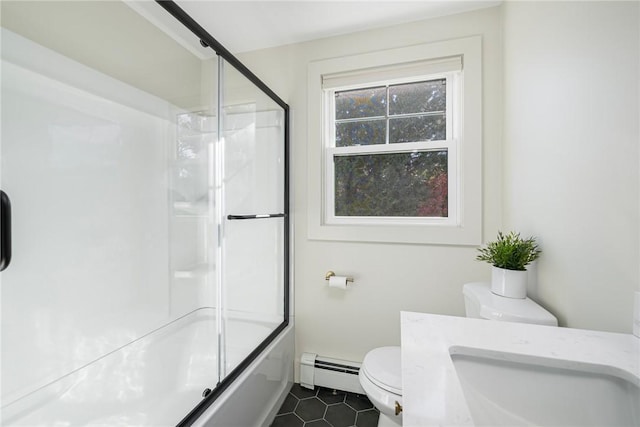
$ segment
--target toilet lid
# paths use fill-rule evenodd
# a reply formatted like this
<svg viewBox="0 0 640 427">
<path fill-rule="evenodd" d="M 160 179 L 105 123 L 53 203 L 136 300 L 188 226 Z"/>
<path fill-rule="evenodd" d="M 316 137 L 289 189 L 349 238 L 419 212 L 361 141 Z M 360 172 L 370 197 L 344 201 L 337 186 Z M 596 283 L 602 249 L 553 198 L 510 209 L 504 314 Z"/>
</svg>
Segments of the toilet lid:
<svg viewBox="0 0 640 427">
<path fill-rule="evenodd" d="M 361 368 L 364 374 L 377 386 L 385 390 L 398 395 L 402 395 L 401 364 L 401 351 L 399 346 L 392 347 L 382 347 L 374 349 L 367 353 L 363 361 Z"/>
</svg>

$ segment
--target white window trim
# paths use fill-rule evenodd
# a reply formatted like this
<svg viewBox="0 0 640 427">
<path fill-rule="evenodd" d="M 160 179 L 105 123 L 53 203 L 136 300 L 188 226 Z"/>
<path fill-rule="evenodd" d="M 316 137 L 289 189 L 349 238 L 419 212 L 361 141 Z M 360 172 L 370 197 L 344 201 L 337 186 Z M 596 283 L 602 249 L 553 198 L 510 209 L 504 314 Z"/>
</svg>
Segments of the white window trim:
<svg viewBox="0 0 640 427">
<path fill-rule="evenodd" d="M 386 242 L 461 245 L 481 245 L 482 209 L 482 114 L 481 37 L 472 37 L 393 49 L 345 57 L 323 60 L 310 63 L 308 69 L 308 131 L 307 200 L 308 238 L 320 240 Z M 423 219 L 394 218 L 383 224 L 376 218 L 351 218 L 337 221 L 330 219 L 326 212 L 333 207 L 327 205 L 327 192 L 332 190 L 332 184 L 326 176 L 332 176 L 333 154 L 339 153 L 343 147 L 326 148 L 325 138 L 332 137 L 333 130 L 324 128 L 330 113 L 324 101 L 325 92 L 322 88 L 322 76 L 370 68 L 380 67 L 446 57 L 462 56 L 464 65 L 464 79 L 460 86 L 461 113 L 463 121 L 460 135 L 454 135 L 446 141 L 449 151 L 449 161 L 457 161 L 458 180 L 449 179 L 450 194 L 459 193 L 458 204 L 453 207 L 455 216 L 450 211 L 450 218 L 456 217 L 456 221 L 431 219 L 427 225 Z M 348 151 L 377 152 L 388 150 L 387 146 L 366 146 L 362 147 L 348 147 Z M 442 147 L 442 141 L 412 143 L 414 147 Z"/>
</svg>

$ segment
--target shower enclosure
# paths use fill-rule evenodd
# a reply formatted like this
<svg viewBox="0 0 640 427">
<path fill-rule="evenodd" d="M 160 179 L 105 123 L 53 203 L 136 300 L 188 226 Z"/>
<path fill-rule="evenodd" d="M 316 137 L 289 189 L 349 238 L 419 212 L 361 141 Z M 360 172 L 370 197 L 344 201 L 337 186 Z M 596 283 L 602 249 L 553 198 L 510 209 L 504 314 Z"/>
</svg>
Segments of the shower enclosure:
<svg viewBox="0 0 640 427">
<path fill-rule="evenodd" d="M 2 219 L 0 240 L 2 425 L 192 425 L 289 327 L 288 106 L 172 2 L 115 2 L 1 1 L 1 157 Z M 275 367 L 274 382 L 288 382 L 291 358 L 286 351 L 268 359 Z"/>
</svg>

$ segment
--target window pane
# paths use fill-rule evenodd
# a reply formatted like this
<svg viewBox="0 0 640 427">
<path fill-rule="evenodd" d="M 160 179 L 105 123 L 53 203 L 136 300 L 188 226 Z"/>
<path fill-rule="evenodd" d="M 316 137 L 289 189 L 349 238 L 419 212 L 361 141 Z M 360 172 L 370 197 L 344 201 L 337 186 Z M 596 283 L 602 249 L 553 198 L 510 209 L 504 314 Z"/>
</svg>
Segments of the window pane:
<svg viewBox="0 0 640 427">
<path fill-rule="evenodd" d="M 378 120 L 336 123 L 336 147 L 379 144 L 384 144 L 386 137 L 386 122 L 383 118 Z"/>
<path fill-rule="evenodd" d="M 407 153 L 342 156 L 334 156 L 335 176 L 335 216 L 366 216 L 373 217 L 380 216 L 403 217 L 448 217 L 447 150 Z"/>
<path fill-rule="evenodd" d="M 390 143 L 412 142 L 434 140 L 446 140 L 446 122 L 444 114 L 436 114 L 438 115 L 406 117 L 400 118 L 390 119 L 389 140 Z"/>
<path fill-rule="evenodd" d="M 441 111 L 446 111 L 446 79 L 440 79 L 424 82 L 389 86 L 389 114 L 391 115 Z"/>
<path fill-rule="evenodd" d="M 379 87 L 377 88 L 371 88 L 337 92 L 335 94 L 335 116 L 336 120 L 367 117 L 386 116 L 386 87 Z"/>
</svg>

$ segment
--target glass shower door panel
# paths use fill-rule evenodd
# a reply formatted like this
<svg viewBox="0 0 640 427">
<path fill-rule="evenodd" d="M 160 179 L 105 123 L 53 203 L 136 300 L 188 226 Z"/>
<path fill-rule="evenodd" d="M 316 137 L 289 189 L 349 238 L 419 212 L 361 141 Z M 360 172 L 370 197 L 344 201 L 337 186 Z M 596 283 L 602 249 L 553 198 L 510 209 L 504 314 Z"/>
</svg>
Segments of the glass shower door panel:
<svg viewBox="0 0 640 427">
<path fill-rule="evenodd" d="M 217 139 L 215 109 L 214 59 L 198 56 L 160 30 L 123 2 L 1 2 L 2 46 L 0 185 L 12 200 L 12 262 L 1 274 L 1 399 L 2 425 L 113 425 L 176 424 L 201 398 L 203 388 L 216 386 L 217 335 L 213 300 L 215 281 L 211 252 L 215 251 L 217 220 L 213 215 L 211 150 Z M 152 414 L 137 412 L 140 407 L 155 408 Z"/>
<path fill-rule="evenodd" d="M 223 284 L 222 289 L 224 333 L 224 355 L 226 359 L 223 376 L 231 371 L 243 360 L 282 323 L 284 316 L 284 246 L 285 223 L 284 194 L 285 161 L 284 156 L 284 110 L 229 64 L 224 64 L 223 83 L 224 90 L 223 101 L 224 174 L 223 179 L 224 217 L 223 230 Z"/>
<path fill-rule="evenodd" d="M 117 104 L 25 68 L 23 64 L 2 60 L 2 188 L 11 197 L 13 214 L 13 261 L 2 274 L 2 381 L 3 403 L 13 400 L 89 363 L 160 326 L 167 317 L 168 285 L 166 272 L 156 266 L 167 263 L 167 217 L 156 213 L 166 211 L 165 155 L 163 145 L 168 123 L 161 118 Z M 21 48 L 36 48 L 26 40 L 5 32 L 2 37 L 3 51 L 13 42 L 23 42 Z M 60 60 L 71 72 L 78 71 L 77 65 Z M 99 84 L 105 84 L 98 75 L 88 73 Z"/>
<path fill-rule="evenodd" d="M 264 220 L 244 221 L 228 221 L 225 232 L 226 266 L 225 277 L 226 281 L 224 302 L 225 342 L 225 373 L 230 372 L 283 321 L 283 303 L 284 299 L 283 288 L 283 240 L 284 230 L 282 217 Z"/>
</svg>

